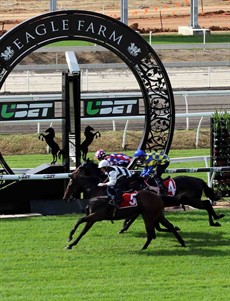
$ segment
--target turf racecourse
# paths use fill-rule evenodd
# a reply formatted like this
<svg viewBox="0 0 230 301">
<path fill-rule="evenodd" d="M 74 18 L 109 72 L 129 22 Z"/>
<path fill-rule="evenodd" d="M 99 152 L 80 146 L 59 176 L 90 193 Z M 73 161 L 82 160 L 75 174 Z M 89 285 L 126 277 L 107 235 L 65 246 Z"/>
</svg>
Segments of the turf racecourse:
<svg viewBox="0 0 230 301">
<path fill-rule="evenodd" d="M 223 212 L 227 215 L 220 221 L 222 226 L 214 228 L 208 225 L 206 212 L 194 210 L 167 212 L 166 214 L 170 221 L 181 228 L 181 234 L 187 244 L 186 248 L 181 247 L 172 235 L 168 233 L 157 233 L 157 239 L 151 243 L 147 250 L 141 251 L 145 238 L 144 225 L 140 217 L 127 233 L 122 235 L 117 234 L 122 222 L 117 220 L 114 224 L 105 221 L 96 223 L 73 250 L 64 250 L 69 232 L 79 215 L 53 216 L 47 216 L 19 219 L 4 219 L 0 220 L 1 245 L 0 252 L 1 259 L 0 288 L 1 301 L 13 301 L 68 300 L 110 300 L 115 301 L 125 300 L 129 301 L 164 300 L 176 301 L 205 300 L 229 300 L 230 292 L 230 273 L 229 266 L 230 252 L 229 209 L 217 209 L 217 212 Z"/>
</svg>

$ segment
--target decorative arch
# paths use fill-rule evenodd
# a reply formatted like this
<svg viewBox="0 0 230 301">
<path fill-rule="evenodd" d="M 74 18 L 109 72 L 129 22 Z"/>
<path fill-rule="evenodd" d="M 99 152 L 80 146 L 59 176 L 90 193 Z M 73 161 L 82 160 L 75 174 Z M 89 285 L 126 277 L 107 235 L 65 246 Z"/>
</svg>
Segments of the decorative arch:
<svg viewBox="0 0 230 301">
<path fill-rule="evenodd" d="M 23 22 L 1 37 L 0 42 L 0 88 L 14 67 L 25 57 L 37 49 L 50 43 L 62 40 L 86 40 L 100 45 L 110 50 L 117 55 L 126 63 L 133 73 L 136 78 L 141 90 L 144 99 L 145 111 L 145 127 L 143 136 L 138 147 L 150 152 L 154 149 L 163 149 L 168 152 L 172 142 L 175 120 L 175 116 L 174 99 L 171 85 L 166 71 L 160 59 L 151 46 L 136 32 L 126 25 L 110 17 L 97 13 L 89 11 L 73 10 L 57 11 L 40 15 Z"/>
</svg>

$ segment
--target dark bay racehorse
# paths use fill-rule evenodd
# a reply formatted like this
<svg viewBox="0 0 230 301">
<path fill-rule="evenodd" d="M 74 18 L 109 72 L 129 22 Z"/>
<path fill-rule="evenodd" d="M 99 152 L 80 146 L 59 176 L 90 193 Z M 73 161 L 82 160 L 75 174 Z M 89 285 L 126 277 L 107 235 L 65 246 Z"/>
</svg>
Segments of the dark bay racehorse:
<svg viewBox="0 0 230 301">
<path fill-rule="evenodd" d="M 85 137 L 85 140 L 81 143 L 80 148 L 80 149 L 82 153 L 82 159 L 85 161 L 87 157 L 88 149 L 89 145 L 93 142 L 94 138 L 102 137 L 99 131 L 93 132 L 94 130 L 94 128 L 87 126 L 85 129 L 84 133 Z"/>
<path fill-rule="evenodd" d="M 60 148 L 58 144 L 54 141 L 55 136 L 55 132 L 53 128 L 51 127 L 50 127 L 44 132 L 47 134 L 40 133 L 38 138 L 46 141 L 47 145 L 50 147 L 53 158 L 53 162 L 52 160 L 51 164 L 55 164 L 57 162 L 57 158 L 59 158 L 60 159 L 63 152 Z"/>
<path fill-rule="evenodd" d="M 207 211 L 209 219 L 210 226 L 221 226 L 219 222 L 214 222 L 213 219 L 217 220 L 226 216 L 222 213 L 218 214 L 213 209 L 212 203 L 220 199 L 215 193 L 213 189 L 208 186 L 204 180 L 197 178 L 189 176 L 179 176 L 172 179 L 175 181 L 176 188 L 175 195 L 176 197 L 179 193 L 180 195 L 179 203 L 177 198 L 171 198 L 173 199 L 168 198 L 166 199 L 163 197 L 165 207 L 177 206 L 181 206 L 188 205 L 195 208 Z M 133 181 L 132 186 L 135 189 L 143 188 L 152 189 L 148 187 L 156 186 L 156 181 L 155 183 L 154 177 L 148 179 L 147 182 L 142 178 L 138 177 Z M 127 231 L 135 219 L 134 218 L 129 220 L 128 219 L 124 221 L 123 227 L 120 232 L 121 233 Z M 203 194 L 210 199 L 203 200 L 201 199 Z"/>
<path fill-rule="evenodd" d="M 76 239 L 65 248 L 70 249 L 78 243 L 79 241 L 87 232 L 91 228 L 95 222 L 105 220 L 118 220 L 136 217 L 140 214 L 142 215 L 145 225 L 147 236 L 147 240 L 142 249 L 146 249 L 152 240 L 156 238 L 155 228 L 158 228 L 159 223 L 166 227 L 168 232 L 172 232 L 182 246 L 186 245 L 177 231 L 179 229 L 175 227 L 164 217 L 164 205 L 161 197 L 154 193 L 146 190 L 142 190 L 137 193 L 135 197 L 135 206 L 118 209 L 115 216 L 113 216 L 114 210 L 114 206 L 110 204 L 108 197 L 103 191 L 101 187 L 97 187 L 99 180 L 98 176 L 88 176 L 87 164 L 82 164 L 74 174 L 65 192 L 64 199 L 68 199 L 70 195 L 74 196 L 79 194 L 79 191 L 83 191 L 96 197 L 90 199 L 88 211 L 86 215 L 78 220 L 69 235 L 69 241 L 71 241 L 76 230 L 81 223 L 86 223 L 84 228 Z"/>
<path fill-rule="evenodd" d="M 219 198 L 215 193 L 212 188 L 208 187 L 205 181 L 201 179 L 189 176 L 178 176 L 173 179 L 176 185 L 176 198 L 168 197 L 162 197 L 165 207 L 169 207 L 180 206 L 188 205 L 197 209 L 206 210 L 208 214 L 209 222 L 210 226 L 222 226 L 217 222 L 213 221 L 224 217 L 225 215 L 221 213 L 217 214 L 214 210 L 211 202 L 217 201 Z M 146 189 L 147 185 L 143 180 L 143 178 L 138 177 L 134 177 L 131 184 L 129 188 L 137 190 Z M 87 170 L 87 175 L 94 175 L 95 177 L 99 177 L 99 172 L 96 164 L 86 164 L 84 168 L 85 173 Z M 126 220 L 123 228 L 121 231 L 122 234 L 128 228 L 135 219 L 131 221 Z M 154 178 L 149 178 L 148 185 L 156 186 Z M 211 200 L 201 200 L 203 194 Z"/>
</svg>

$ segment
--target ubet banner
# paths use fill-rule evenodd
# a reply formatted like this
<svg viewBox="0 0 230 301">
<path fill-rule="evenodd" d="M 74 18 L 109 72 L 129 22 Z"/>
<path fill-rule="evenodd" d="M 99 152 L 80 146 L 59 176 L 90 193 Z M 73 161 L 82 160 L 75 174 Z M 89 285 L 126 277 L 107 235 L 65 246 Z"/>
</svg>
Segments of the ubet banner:
<svg viewBox="0 0 230 301">
<path fill-rule="evenodd" d="M 5 103 L 0 103 L 0 121 L 7 121 L 26 120 L 47 119 L 53 119 L 54 117 L 54 103 L 52 102 L 35 102 L 37 103 L 25 102 L 15 103 L 11 102 L 7 102 Z"/>
<path fill-rule="evenodd" d="M 117 99 L 106 99 L 100 100 L 96 99 L 92 100 L 84 100 L 84 117 L 105 117 L 114 116 L 112 117 L 119 116 L 134 116 L 139 115 L 139 100 L 137 99 L 119 99 L 115 98 Z"/>
</svg>

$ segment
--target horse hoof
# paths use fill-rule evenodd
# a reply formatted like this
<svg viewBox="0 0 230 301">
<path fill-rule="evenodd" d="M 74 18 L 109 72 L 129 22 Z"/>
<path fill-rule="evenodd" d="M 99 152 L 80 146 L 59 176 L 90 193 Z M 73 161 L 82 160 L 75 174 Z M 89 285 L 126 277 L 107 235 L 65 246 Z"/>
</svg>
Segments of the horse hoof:
<svg viewBox="0 0 230 301">
<path fill-rule="evenodd" d="M 225 217 L 225 214 L 221 214 L 223 213 L 219 214 L 217 218 L 219 219 Z"/>
<path fill-rule="evenodd" d="M 217 222 L 213 225 L 216 227 L 220 227 L 221 225 L 221 224 Z"/>
<path fill-rule="evenodd" d="M 121 230 L 117 233 L 119 234 L 123 234 L 124 232 L 125 231 Z"/>
<path fill-rule="evenodd" d="M 68 246 L 65 247 L 66 250 L 71 250 L 72 248 L 72 247 L 68 245 Z"/>
<path fill-rule="evenodd" d="M 180 228 L 176 226 L 175 229 L 176 231 L 180 231 Z"/>
</svg>

